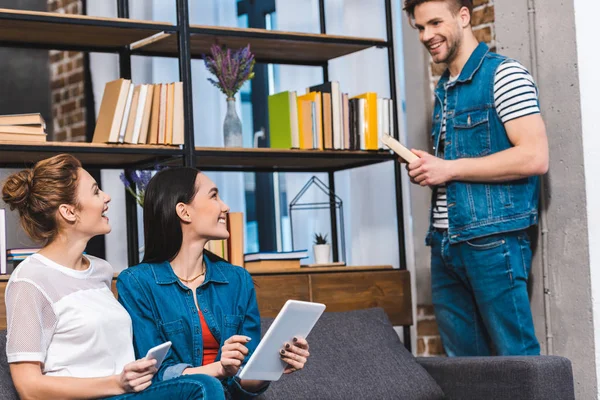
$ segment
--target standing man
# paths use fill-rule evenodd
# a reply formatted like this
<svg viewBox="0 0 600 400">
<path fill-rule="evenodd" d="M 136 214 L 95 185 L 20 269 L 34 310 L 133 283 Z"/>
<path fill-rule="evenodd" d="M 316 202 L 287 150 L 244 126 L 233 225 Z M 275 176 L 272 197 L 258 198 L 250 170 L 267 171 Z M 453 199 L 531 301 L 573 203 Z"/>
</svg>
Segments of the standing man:
<svg viewBox="0 0 600 400">
<path fill-rule="evenodd" d="M 412 150 L 421 158 L 407 165 L 412 183 L 433 188 L 430 228 L 426 241 L 431 246 L 432 294 L 436 316 L 445 350 L 449 356 L 522 355 L 538 355 L 540 349 L 534 330 L 527 289 L 532 253 L 526 229 L 538 222 L 539 175 L 546 174 L 548 167 L 548 146 L 545 127 L 540 114 L 537 88 L 529 72 L 516 61 L 490 52 L 485 43 L 478 43 L 471 28 L 472 0 L 405 0 L 405 9 L 422 42 L 436 63 L 445 63 L 447 67 L 436 88 L 432 135 L 434 155 L 418 150 Z"/>
</svg>

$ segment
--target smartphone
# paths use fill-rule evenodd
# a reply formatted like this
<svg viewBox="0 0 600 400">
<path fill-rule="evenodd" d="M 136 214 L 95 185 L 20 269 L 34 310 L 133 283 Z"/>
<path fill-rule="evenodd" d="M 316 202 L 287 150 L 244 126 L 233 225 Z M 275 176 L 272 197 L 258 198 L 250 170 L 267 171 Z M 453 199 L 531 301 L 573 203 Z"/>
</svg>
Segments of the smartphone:
<svg viewBox="0 0 600 400">
<path fill-rule="evenodd" d="M 169 350 L 172 344 L 170 341 L 164 343 L 149 349 L 146 355 L 145 359 L 155 359 L 157 362 L 155 366 L 158 369 L 161 365 Z"/>
</svg>

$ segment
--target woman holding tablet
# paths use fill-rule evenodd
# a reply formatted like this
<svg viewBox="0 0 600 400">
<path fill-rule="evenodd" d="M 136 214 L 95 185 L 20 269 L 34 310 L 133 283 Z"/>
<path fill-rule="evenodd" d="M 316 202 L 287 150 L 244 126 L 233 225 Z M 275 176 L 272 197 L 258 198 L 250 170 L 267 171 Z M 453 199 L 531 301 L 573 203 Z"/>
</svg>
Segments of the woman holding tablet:
<svg viewBox="0 0 600 400">
<path fill-rule="evenodd" d="M 132 342 L 132 328 L 130 316 L 116 300 L 110 289 L 114 270 L 106 261 L 83 253 L 89 240 L 95 236 L 109 233 L 111 229 L 106 213 L 111 198 L 99 188 L 92 176 L 82 168 L 80 162 L 70 155 L 63 154 L 38 162 L 34 168 L 21 171 L 10 176 L 2 187 L 2 199 L 13 210 L 18 210 L 23 228 L 31 238 L 45 244 L 40 251 L 24 260 L 12 274 L 6 288 L 7 326 L 6 352 L 13 381 L 20 397 L 26 399 L 80 399 L 103 398 L 141 400 L 156 400 L 170 397 L 180 399 L 224 399 L 224 392 L 219 380 L 203 375 L 185 377 L 171 382 L 151 383 L 156 371 L 156 360 L 144 359 L 135 360 Z"/>
<path fill-rule="evenodd" d="M 129 312 L 133 320 L 134 346 L 137 354 L 144 354 L 150 348 L 166 341 L 172 341 L 172 347 L 157 374 L 158 380 L 164 381 L 184 375 L 202 373 L 218 378 L 233 398 L 255 397 L 266 389 L 268 382 L 236 379 L 235 375 L 261 340 L 259 314 L 253 282 L 249 273 L 243 268 L 234 266 L 204 250 L 208 240 L 221 240 L 230 237 L 225 224 L 229 207 L 219 197 L 218 189 L 208 177 L 193 168 L 171 168 L 160 171 L 150 182 L 145 193 L 144 212 L 145 255 L 142 264 L 127 269 L 120 274 L 117 283 L 119 300 Z M 289 373 L 303 368 L 308 356 L 308 343 L 301 337 L 290 343 L 282 343 L 281 358 L 289 365 L 284 372 Z"/>
</svg>

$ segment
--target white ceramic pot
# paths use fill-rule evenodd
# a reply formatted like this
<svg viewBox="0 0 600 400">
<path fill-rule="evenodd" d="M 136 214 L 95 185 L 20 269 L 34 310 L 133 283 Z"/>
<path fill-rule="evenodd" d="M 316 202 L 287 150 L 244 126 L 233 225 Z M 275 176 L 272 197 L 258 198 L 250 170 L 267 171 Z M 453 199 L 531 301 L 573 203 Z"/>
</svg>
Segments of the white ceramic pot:
<svg viewBox="0 0 600 400">
<path fill-rule="evenodd" d="M 321 244 L 317 245 L 313 245 L 314 257 L 316 265 L 317 264 L 329 264 L 330 262 L 330 244 Z"/>
</svg>

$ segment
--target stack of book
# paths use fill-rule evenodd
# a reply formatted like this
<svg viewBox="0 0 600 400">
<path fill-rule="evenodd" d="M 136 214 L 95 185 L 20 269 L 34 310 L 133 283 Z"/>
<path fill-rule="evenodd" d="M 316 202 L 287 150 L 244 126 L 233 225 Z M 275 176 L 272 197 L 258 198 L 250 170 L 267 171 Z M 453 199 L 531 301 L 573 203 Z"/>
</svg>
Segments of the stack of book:
<svg viewBox="0 0 600 400">
<path fill-rule="evenodd" d="M 38 113 L 33 113 L 29 114 L 0 115 L 0 141 L 8 141 L 24 143 L 35 142 L 46 142 L 46 126 L 43 117 Z"/>
<path fill-rule="evenodd" d="M 98 143 L 118 143 L 141 144 L 174 145 L 183 145 L 184 139 L 183 84 L 179 82 L 160 84 L 142 84 L 136 85 L 127 79 L 119 79 L 107 83 L 104 92 L 92 141 Z"/>
<path fill-rule="evenodd" d="M 271 252 L 251 253 L 244 255 L 244 265 L 247 270 L 252 273 L 265 272 L 280 272 L 300 269 L 300 260 L 308 257 L 308 254 L 307 250 L 296 250 L 298 251 L 284 252 Z"/>
<path fill-rule="evenodd" d="M 382 148 L 381 137 L 386 134 L 394 135 L 393 100 L 380 97 L 374 92 L 367 92 L 351 97 L 346 93 L 341 93 L 339 82 L 333 81 L 306 88 L 306 94 L 299 95 L 294 91 L 286 91 L 271 95 L 268 100 L 270 147 L 286 149 L 293 148 L 303 149 L 378 150 Z"/>
</svg>

